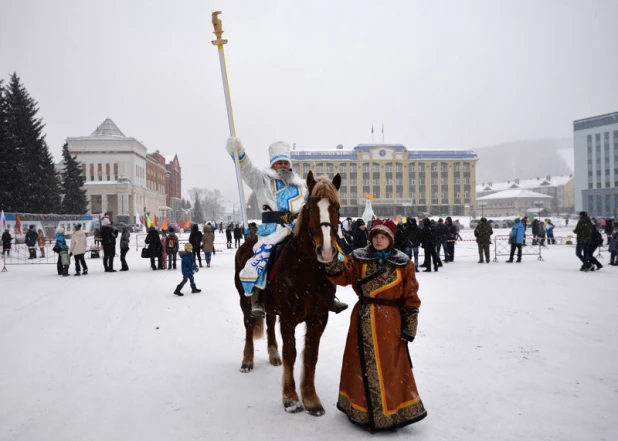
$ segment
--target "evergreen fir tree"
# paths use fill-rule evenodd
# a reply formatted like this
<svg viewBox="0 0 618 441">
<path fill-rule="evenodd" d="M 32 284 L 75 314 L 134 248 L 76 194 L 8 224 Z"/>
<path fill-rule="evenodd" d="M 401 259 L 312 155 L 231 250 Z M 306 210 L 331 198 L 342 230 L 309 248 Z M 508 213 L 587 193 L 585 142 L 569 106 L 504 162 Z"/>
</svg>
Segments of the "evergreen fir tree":
<svg viewBox="0 0 618 441">
<path fill-rule="evenodd" d="M 196 223 L 200 224 L 204 223 L 204 218 L 203 211 L 201 205 L 200 198 L 196 196 L 193 211 L 193 217 L 192 219 L 193 223 Z"/>
<path fill-rule="evenodd" d="M 8 141 L 8 157 L 3 160 L 9 163 L 9 169 L 4 171 L 10 178 L 8 183 L 4 182 L 0 197 L 9 196 L 11 211 L 38 213 L 50 213 L 57 212 L 60 207 L 60 187 L 56 174 L 53 160 L 42 133 L 44 125 L 41 119 L 36 117 L 38 111 L 37 102 L 32 99 L 15 72 L 5 88 L 4 100 L 6 137 Z"/>
<path fill-rule="evenodd" d="M 2 177 L 0 180 L 0 205 L 2 209 L 9 212 L 13 212 L 19 209 L 17 201 L 20 201 L 24 186 L 24 175 L 20 172 L 21 156 L 21 151 L 13 148 L 14 140 L 8 128 L 7 114 L 6 87 L 3 81 L 0 79 L 0 172 Z"/>
<path fill-rule="evenodd" d="M 65 143 L 62 150 L 64 169 L 63 181 L 61 185 L 63 192 L 62 208 L 61 212 L 67 214 L 85 214 L 88 210 L 88 202 L 85 189 L 84 188 L 85 178 L 82 174 L 81 163 L 71 156 L 68 149 L 68 144 Z"/>
</svg>

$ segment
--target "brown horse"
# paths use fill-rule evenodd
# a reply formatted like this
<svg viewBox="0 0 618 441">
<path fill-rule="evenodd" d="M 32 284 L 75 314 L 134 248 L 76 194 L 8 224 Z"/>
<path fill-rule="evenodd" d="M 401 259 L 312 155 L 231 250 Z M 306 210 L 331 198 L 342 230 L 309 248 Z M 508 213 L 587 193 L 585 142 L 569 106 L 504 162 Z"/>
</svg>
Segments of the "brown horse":
<svg viewBox="0 0 618 441">
<path fill-rule="evenodd" d="M 268 283 L 265 292 L 265 300 L 269 358 L 272 365 L 281 365 L 274 327 L 278 314 L 283 342 L 283 407 L 288 412 L 298 412 L 304 409 L 311 415 L 320 416 L 324 414 L 324 409 L 316 392 L 314 383 L 320 340 L 328 321 L 329 310 L 335 296 L 336 286 L 326 278 L 323 264 L 338 256 L 336 246 L 340 202 L 338 192 L 341 182 L 340 174 L 336 175 L 331 182 L 326 176 L 315 178 L 310 171 L 306 179 L 310 197 L 300 213 L 295 226 L 294 235 L 288 244 L 280 261 L 277 276 Z M 253 319 L 250 315 L 251 309 L 250 298 L 245 295 L 238 274 L 253 253 L 252 249 L 257 238 L 245 242 L 237 251 L 235 261 L 235 284 L 239 293 L 246 331 L 246 338 L 241 372 L 252 371 L 254 353 L 253 338 L 263 335 L 263 319 Z M 306 322 L 306 328 L 301 385 L 302 405 L 297 394 L 294 376 L 294 364 L 297 356 L 295 336 L 296 325 Z"/>
</svg>

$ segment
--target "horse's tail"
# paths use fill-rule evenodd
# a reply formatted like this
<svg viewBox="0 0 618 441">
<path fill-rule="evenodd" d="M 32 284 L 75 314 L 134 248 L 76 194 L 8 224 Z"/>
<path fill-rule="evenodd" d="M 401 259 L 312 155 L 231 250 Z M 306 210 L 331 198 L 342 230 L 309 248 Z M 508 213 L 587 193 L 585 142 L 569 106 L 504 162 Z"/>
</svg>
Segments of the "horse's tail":
<svg viewBox="0 0 618 441">
<path fill-rule="evenodd" d="M 254 319 L 253 338 L 255 340 L 262 339 L 264 336 L 264 319 Z"/>
</svg>

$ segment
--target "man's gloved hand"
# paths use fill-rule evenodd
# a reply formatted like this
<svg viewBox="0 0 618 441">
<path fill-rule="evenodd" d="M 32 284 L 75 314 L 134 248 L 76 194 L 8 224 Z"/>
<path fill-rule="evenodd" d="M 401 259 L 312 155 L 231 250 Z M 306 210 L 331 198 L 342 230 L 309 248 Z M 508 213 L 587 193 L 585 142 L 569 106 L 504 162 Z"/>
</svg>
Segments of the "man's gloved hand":
<svg viewBox="0 0 618 441">
<path fill-rule="evenodd" d="M 233 157 L 234 154 L 238 154 L 239 158 L 245 151 L 240 140 L 238 137 L 229 137 L 227 141 L 226 148 L 227 152 Z"/>
</svg>

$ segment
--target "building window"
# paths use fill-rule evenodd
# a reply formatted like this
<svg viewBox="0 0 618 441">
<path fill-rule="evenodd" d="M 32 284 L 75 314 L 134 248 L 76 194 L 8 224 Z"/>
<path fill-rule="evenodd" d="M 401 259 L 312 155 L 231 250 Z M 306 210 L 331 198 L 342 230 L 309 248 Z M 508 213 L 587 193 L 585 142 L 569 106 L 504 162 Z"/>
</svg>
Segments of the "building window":
<svg viewBox="0 0 618 441">
<path fill-rule="evenodd" d="M 460 185 L 460 179 L 459 177 L 455 177 L 454 182 L 455 185 Z"/>
<path fill-rule="evenodd" d="M 403 164 L 399 163 L 397 163 L 396 166 L 396 172 L 402 172 L 403 170 Z"/>
<path fill-rule="evenodd" d="M 401 178 L 397 178 L 396 181 L 396 185 L 399 186 L 403 185 L 403 180 Z"/>
<path fill-rule="evenodd" d="M 380 165 L 378 164 L 373 164 L 373 172 L 375 173 L 379 173 L 380 171 Z"/>
<path fill-rule="evenodd" d="M 370 180 L 368 179 L 363 179 L 363 185 L 365 186 L 369 186 L 370 182 Z"/>
<path fill-rule="evenodd" d="M 409 171 L 412 175 L 415 171 L 415 165 L 414 163 L 410 163 L 409 166 Z"/>
<path fill-rule="evenodd" d="M 437 164 L 432 164 L 431 167 L 431 172 L 436 172 L 438 171 L 438 167 Z"/>
<path fill-rule="evenodd" d="M 392 164 L 387 164 L 385 167 L 385 171 L 388 172 L 392 172 Z"/>
<path fill-rule="evenodd" d="M 368 173 L 369 171 L 369 165 L 368 163 L 364 163 L 362 166 L 362 169 L 364 173 Z"/>
<path fill-rule="evenodd" d="M 448 165 L 446 163 L 442 163 L 441 166 L 441 173 L 448 173 Z"/>
<path fill-rule="evenodd" d="M 432 185 L 436 185 L 437 187 L 438 183 L 438 178 L 432 178 Z"/>
<path fill-rule="evenodd" d="M 356 179 L 352 179 L 351 177 L 350 182 L 350 186 L 354 186 L 358 185 L 356 183 Z"/>
<path fill-rule="evenodd" d="M 391 179 L 386 179 L 386 185 L 391 186 L 392 186 L 393 182 L 393 180 Z"/>
<path fill-rule="evenodd" d="M 327 164 L 326 169 L 327 169 L 327 173 L 330 174 L 334 173 L 334 168 L 333 164 Z"/>
<path fill-rule="evenodd" d="M 316 174 L 320 174 L 319 175 L 323 174 L 323 165 L 319 164 L 321 165 L 316 165 Z"/>
<path fill-rule="evenodd" d="M 460 172 L 460 165 L 459 163 L 455 163 L 454 167 L 454 171 L 457 173 L 458 172 Z"/>
<path fill-rule="evenodd" d="M 379 186 L 380 182 L 380 180 L 378 179 L 373 179 L 373 185 L 375 186 Z"/>
<path fill-rule="evenodd" d="M 343 175 L 347 173 L 347 164 L 343 163 L 341 163 L 339 167 L 340 173 Z"/>
<path fill-rule="evenodd" d="M 468 163 L 464 163 L 464 172 L 469 172 L 470 170 L 470 164 Z"/>
<path fill-rule="evenodd" d="M 350 192 L 350 199 L 355 200 L 357 196 L 356 197 L 356 192 Z"/>
<path fill-rule="evenodd" d="M 441 180 L 441 185 L 447 185 L 448 183 L 448 178 L 444 177 L 442 177 Z"/>
<path fill-rule="evenodd" d="M 346 187 L 346 178 L 341 178 L 341 187 L 344 188 Z"/>
</svg>

